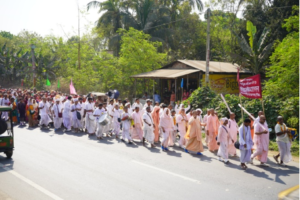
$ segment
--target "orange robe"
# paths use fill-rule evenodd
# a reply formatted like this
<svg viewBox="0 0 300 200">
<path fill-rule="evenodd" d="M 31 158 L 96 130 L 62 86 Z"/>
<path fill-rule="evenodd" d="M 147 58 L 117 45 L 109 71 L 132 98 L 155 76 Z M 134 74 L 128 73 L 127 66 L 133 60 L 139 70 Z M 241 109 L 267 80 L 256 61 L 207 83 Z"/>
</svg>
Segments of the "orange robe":
<svg viewBox="0 0 300 200">
<path fill-rule="evenodd" d="M 203 152 L 202 135 L 201 129 L 202 131 L 201 125 L 199 120 L 194 118 L 195 117 L 191 117 L 188 123 L 189 123 L 189 125 L 187 133 L 185 136 L 186 140 L 187 138 L 188 140 L 186 147 L 187 150 L 195 152 Z"/>
<path fill-rule="evenodd" d="M 153 109 L 152 113 L 151 114 L 151 115 L 153 119 L 153 123 L 155 124 L 154 133 L 155 136 L 154 141 L 156 144 L 159 140 L 159 123 L 160 119 L 159 117 L 159 113 L 155 112 L 161 108 L 157 106 L 156 105 Z"/>
<path fill-rule="evenodd" d="M 208 148 L 211 152 L 212 151 L 218 150 L 219 146 L 217 144 L 216 138 L 218 134 L 218 129 L 220 125 L 218 117 L 215 114 L 214 116 L 210 115 L 209 115 L 207 119 L 207 130 L 209 131 L 208 140 Z"/>
</svg>

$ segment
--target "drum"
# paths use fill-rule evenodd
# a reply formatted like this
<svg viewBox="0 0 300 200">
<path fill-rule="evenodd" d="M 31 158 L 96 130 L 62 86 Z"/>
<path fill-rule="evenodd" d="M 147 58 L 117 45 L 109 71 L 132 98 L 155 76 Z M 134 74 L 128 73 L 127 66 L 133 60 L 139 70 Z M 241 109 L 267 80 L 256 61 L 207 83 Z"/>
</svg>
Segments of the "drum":
<svg viewBox="0 0 300 200">
<path fill-rule="evenodd" d="M 89 119 L 91 120 L 95 120 L 95 117 L 93 115 L 89 115 Z"/>
<path fill-rule="evenodd" d="M 101 115 L 99 118 L 98 122 L 99 124 L 104 126 L 108 124 L 109 122 L 109 115 L 105 113 L 106 114 Z"/>
</svg>

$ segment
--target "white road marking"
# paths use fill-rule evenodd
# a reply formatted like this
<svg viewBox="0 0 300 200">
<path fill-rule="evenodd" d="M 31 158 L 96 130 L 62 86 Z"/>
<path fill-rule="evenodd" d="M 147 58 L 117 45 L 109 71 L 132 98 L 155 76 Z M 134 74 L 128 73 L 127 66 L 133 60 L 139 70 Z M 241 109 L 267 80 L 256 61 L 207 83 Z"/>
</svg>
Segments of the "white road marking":
<svg viewBox="0 0 300 200">
<path fill-rule="evenodd" d="M 178 174 L 162 169 L 146 164 L 133 160 L 132 162 L 133 162 L 140 165 L 153 169 L 166 173 L 172 175 L 176 177 L 182 178 L 182 179 L 190 181 L 195 183 L 200 184 L 200 181 L 194 179 Z"/>
<path fill-rule="evenodd" d="M 37 184 L 23 176 L 16 172 L 11 169 L 12 168 L 7 167 L 1 163 L 0 162 L 0 167 L 8 172 L 12 174 L 21 180 L 25 182 L 41 192 L 45 194 L 55 200 L 63 200 L 63 199 L 54 194 Z"/>
</svg>

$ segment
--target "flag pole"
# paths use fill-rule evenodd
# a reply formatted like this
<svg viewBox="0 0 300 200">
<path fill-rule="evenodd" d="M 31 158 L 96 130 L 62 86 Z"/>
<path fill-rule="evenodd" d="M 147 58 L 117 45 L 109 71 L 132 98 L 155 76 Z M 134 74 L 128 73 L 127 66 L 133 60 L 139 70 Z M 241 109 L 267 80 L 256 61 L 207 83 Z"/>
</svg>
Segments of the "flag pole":
<svg viewBox="0 0 300 200">
<path fill-rule="evenodd" d="M 241 94 L 239 94 L 240 105 L 242 106 Z M 242 120 L 244 120 L 243 111 L 243 109 L 241 109 L 241 112 Z"/>
<path fill-rule="evenodd" d="M 263 98 L 261 98 L 261 102 L 264 116 L 265 116 L 265 112 L 264 105 Z"/>
</svg>

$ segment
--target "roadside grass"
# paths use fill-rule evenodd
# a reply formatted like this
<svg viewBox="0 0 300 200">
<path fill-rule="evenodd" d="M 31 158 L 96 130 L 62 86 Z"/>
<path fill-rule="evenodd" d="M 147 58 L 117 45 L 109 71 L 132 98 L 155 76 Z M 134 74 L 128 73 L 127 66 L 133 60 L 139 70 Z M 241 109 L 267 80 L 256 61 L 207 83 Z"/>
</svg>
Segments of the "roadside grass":
<svg viewBox="0 0 300 200">
<path fill-rule="evenodd" d="M 294 156 L 299 156 L 299 140 L 294 140 L 292 143 L 291 150 L 291 154 Z M 270 140 L 269 146 L 269 150 L 275 151 L 279 151 L 278 146 L 275 140 Z"/>
</svg>

